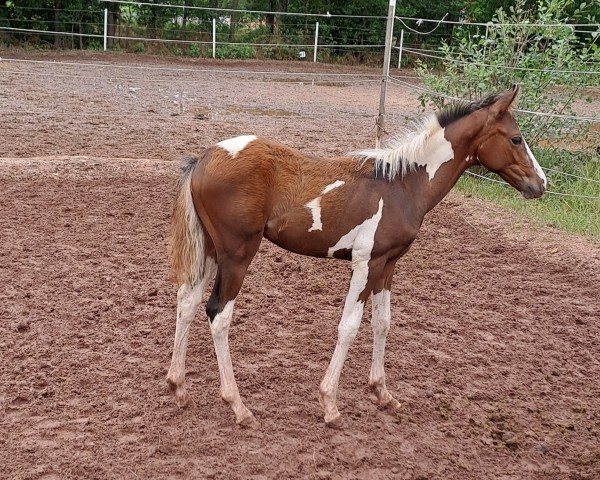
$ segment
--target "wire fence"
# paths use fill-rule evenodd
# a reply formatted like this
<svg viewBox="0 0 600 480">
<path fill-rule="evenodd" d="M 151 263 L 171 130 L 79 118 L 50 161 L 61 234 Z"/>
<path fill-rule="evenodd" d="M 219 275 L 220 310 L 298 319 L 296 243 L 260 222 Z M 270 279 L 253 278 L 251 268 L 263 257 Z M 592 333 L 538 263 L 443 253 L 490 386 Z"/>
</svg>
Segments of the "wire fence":
<svg viewBox="0 0 600 480">
<path fill-rule="evenodd" d="M 370 28 L 353 28 L 339 23 L 342 19 L 355 18 L 384 23 L 387 17 L 380 15 L 363 16 L 307 13 L 273 12 L 257 10 L 237 10 L 200 7 L 185 7 L 185 11 L 203 13 L 214 18 L 188 17 L 188 32 L 182 29 L 181 18 L 167 15 L 157 15 L 157 23 L 171 23 L 174 30 L 163 35 L 177 38 L 159 38 L 149 29 L 138 26 L 133 17 L 122 14 L 114 34 L 109 35 L 106 22 L 86 21 L 84 15 L 101 15 L 101 10 L 70 10 L 81 15 L 80 21 L 37 20 L 37 28 L 22 28 L 5 24 L 19 21 L 6 16 L 6 7 L 0 7 L 0 35 L 15 34 L 31 36 L 54 36 L 98 40 L 109 40 L 127 46 L 134 42 L 157 45 L 201 46 L 212 47 L 213 57 L 217 48 L 287 49 L 292 58 L 319 58 L 316 51 L 335 51 L 374 55 L 382 58 L 385 45 L 377 42 L 345 43 L 345 31 L 369 37 Z M 349 84 L 382 83 L 381 75 L 327 73 L 258 71 L 239 69 L 205 68 L 178 68 L 154 66 L 105 64 L 94 62 L 65 62 L 10 58 L 2 58 L 2 65 L 11 65 L 11 69 L 5 68 L 1 72 L 23 78 L 32 77 L 85 79 L 99 82 L 97 73 L 86 75 L 79 72 L 53 71 L 57 68 L 72 69 L 89 66 L 97 71 L 112 71 L 108 76 L 111 82 L 136 82 L 144 84 L 194 85 L 207 82 L 202 74 L 250 75 L 280 77 L 282 82 L 295 83 L 303 82 Z M 490 27 L 491 23 L 469 23 L 446 20 L 421 19 L 395 16 L 397 31 L 405 27 L 411 34 L 400 51 L 399 37 L 395 37 L 396 50 L 419 58 L 467 64 L 465 60 L 439 56 L 439 43 L 449 36 L 441 28 L 457 26 L 482 30 Z M 285 33 L 248 36 L 248 33 L 232 32 L 224 28 L 219 32 L 215 25 L 227 26 L 227 18 L 233 14 L 272 15 L 302 18 L 305 22 L 287 22 Z M 462 100 L 423 87 L 414 75 L 395 74 L 383 79 L 393 85 L 418 93 L 424 93 L 455 101 Z M 508 69 L 561 75 L 580 74 L 595 78 L 600 72 L 597 64 L 591 64 L 592 69 L 577 71 L 504 66 Z M 73 112 L 21 108 L 0 110 L 1 115 L 69 116 Z M 546 116 L 596 124 L 600 123 L 600 117 L 522 110 L 517 111 L 527 115 Z M 302 118 L 312 118 L 333 115 L 330 111 L 310 111 L 292 108 L 280 114 Z M 145 5 L 157 8 L 182 9 L 184 6 L 115 0 L 105 1 L 121 5 Z M 598 28 L 596 24 L 542 25 L 521 24 L 526 28 Z M 350 110 L 340 111 L 335 115 L 359 116 L 366 119 L 376 119 L 376 112 Z M 23 62 L 52 68 L 52 71 L 28 71 L 18 69 Z M 553 169 L 545 170 L 594 184 L 600 181 Z M 154 78 L 153 73 L 163 72 L 187 74 L 187 78 Z M 592 199 L 599 199 L 592 195 L 576 195 L 565 192 L 548 192 L 555 195 Z M 87 117 L 109 117 L 114 114 L 95 111 L 78 114 Z M 387 118 L 407 117 L 405 113 L 388 112 Z M 243 80 L 263 84 L 265 78 L 247 79 Z M 255 30 L 264 29 L 264 24 L 259 22 Z M 178 101 L 182 106 L 184 102 L 182 92 Z M 139 116 L 139 112 L 120 115 Z M 289 33 L 295 30 L 300 31 L 296 36 Z M 161 116 L 154 114 L 148 117 L 157 118 Z M 493 67 L 482 63 L 480 67 Z"/>
</svg>

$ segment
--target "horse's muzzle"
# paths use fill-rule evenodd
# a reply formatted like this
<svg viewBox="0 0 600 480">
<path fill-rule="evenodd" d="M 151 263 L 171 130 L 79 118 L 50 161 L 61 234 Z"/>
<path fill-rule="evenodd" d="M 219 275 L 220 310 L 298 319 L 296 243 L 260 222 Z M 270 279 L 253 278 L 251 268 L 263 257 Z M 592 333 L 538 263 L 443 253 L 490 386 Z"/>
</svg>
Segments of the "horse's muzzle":
<svg viewBox="0 0 600 480">
<path fill-rule="evenodd" d="M 543 182 L 539 182 L 537 186 L 533 184 L 528 182 L 521 191 L 524 198 L 529 199 L 533 199 L 540 198 L 544 194 L 545 190 L 545 186 Z"/>
</svg>

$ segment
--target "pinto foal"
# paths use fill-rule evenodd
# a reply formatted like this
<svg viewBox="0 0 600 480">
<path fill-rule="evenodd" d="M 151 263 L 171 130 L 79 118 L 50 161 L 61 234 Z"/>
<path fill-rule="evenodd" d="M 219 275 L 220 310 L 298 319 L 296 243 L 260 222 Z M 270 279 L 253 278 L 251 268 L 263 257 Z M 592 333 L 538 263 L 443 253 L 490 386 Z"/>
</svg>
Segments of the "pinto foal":
<svg viewBox="0 0 600 480">
<path fill-rule="evenodd" d="M 385 149 L 373 149 L 334 159 L 307 157 L 297 151 L 273 141 L 249 135 L 223 141 L 203 151 L 199 158 L 188 158 L 184 167 L 172 220 L 169 257 L 178 286 L 176 328 L 173 355 L 167 381 L 178 405 L 184 406 L 190 399 L 184 387 L 186 353 L 189 329 L 209 282 L 216 279 L 206 308 L 215 348 L 220 375 L 222 398 L 233 408 L 237 424 L 256 426 L 257 422 L 240 397 L 229 352 L 228 337 L 234 304 L 248 267 L 264 237 L 286 250 L 315 257 L 332 257 L 352 261 L 352 274 L 332 358 L 320 386 L 319 396 L 327 426 L 338 428 L 342 425 L 336 402 L 338 383 L 347 352 L 359 328 L 365 302 L 372 295 L 373 355 L 369 383 L 380 407 L 395 409 L 401 405 L 387 390 L 384 371 L 384 349 L 390 322 L 390 292 L 395 263 L 409 249 L 419 230 L 425 214 L 441 201 L 468 167 L 479 164 L 498 174 L 527 198 L 538 198 L 545 190 L 546 178 L 522 136 L 510 110 L 519 91 L 516 86 L 510 93 L 486 97 L 478 102 L 461 104 L 432 116 L 419 131 Z"/>
</svg>

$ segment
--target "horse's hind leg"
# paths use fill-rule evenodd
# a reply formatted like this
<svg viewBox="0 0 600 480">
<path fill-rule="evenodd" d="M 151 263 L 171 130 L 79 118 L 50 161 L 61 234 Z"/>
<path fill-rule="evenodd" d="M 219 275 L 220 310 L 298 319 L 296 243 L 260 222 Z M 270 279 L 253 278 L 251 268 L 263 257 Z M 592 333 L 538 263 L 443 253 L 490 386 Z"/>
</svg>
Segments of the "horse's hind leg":
<svg viewBox="0 0 600 480">
<path fill-rule="evenodd" d="M 385 381 L 384 364 L 384 357 L 386 338 L 390 327 L 391 319 L 390 303 L 391 285 L 395 262 L 391 262 L 386 266 L 383 277 L 377 282 L 372 295 L 372 318 L 373 340 L 373 349 L 372 364 L 369 379 L 369 386 L 376 397 L 378 405 L 382 408 L 397 409 L 402 405 L 388 392 Z"/>
<path fill-rule="evenodd" d="M 233 313 L 234 302 L 238 294 L 248 267 L 260 244 L 262 236 L 258 236 L 250 241 L 228 251 L 236 252 L 235 256 L 224 253 L 219 255 L 217 275 L 212 293 L 206 308 L 209 319 L 219 369 L 221 385 L 221 395 L 224 401 L 230 405 L 234 412 L 237 423 L 243 426 L 255 428 L 258 424 L 253 414 L 244 404 L 240 396 L 235 378 L 229 349 L 228 336 Z"/>
<path fill-rule="evenodd" d="M 196 314 L 204 293 L 209 283 L 214 276 L 216 266 L 213 260 L 207 256 L 206 261 L 205 274 L 198 284 L 193 287 L 187 284 L 183 284 L 179 289 L 177 293 L 177 315 L 175 337 L 171 364 L 166 379 L 170 389 L 174 396 L 178 406 L 183 407 L 189 402 L 189 396 L 184 388 L 185 374 L 185 364 L 189 333 L 190 326 Z"/>
</svg>

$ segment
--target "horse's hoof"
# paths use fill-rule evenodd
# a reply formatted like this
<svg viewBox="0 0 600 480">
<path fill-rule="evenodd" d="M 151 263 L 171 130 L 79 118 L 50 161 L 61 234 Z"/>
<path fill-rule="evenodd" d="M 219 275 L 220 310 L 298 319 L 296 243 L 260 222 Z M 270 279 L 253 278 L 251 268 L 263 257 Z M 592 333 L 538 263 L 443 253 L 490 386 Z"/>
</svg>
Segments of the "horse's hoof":
<svg viewBox="0 0 600 480">
<path fill-rule="evenodd" d="M 381 406 L 382 409 L 396 411 L 401 409 L 402 405 L 400 402 L 393 398 L 390 400 L 385 404 Z"/>
<path fill-rule="evenodd" d="M 179 392 L 175 394 L 175 401 L 178 407 L 181 408 L 186 408 L 190 403 L 190 395 L 185 391 L 181 392 Z"/>
<path fill-rule="evenodd" d="M 342 430 L 343 428 L 343 421 L 341 415 L 342 414 L 339 414 L 331 420 L 327 421 L 325 421 L 327 427 L 336 430 Z"/>
<path fill-rule="evenodd" d="M 260 424 L 259 423 L 256 419 L 252 413 L 251 415 L 244 418 L 240 421 L 236 423 L 240 426 L 240 427 L 245 429 L 256 430 L 260 428 Z"/>
<path fill-rule="evenodd" d="M 187 407 L 190 401 L 190 396 L 186 391 L 184 387 L 177 386 L 174 382 L 167 378 L 167 384 L 170 392 L 173 396 L 176 404 L 179 408 L 183 408 Z"/>
</svg>

